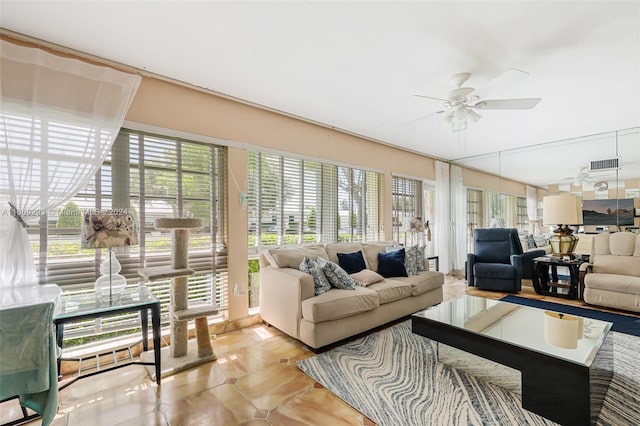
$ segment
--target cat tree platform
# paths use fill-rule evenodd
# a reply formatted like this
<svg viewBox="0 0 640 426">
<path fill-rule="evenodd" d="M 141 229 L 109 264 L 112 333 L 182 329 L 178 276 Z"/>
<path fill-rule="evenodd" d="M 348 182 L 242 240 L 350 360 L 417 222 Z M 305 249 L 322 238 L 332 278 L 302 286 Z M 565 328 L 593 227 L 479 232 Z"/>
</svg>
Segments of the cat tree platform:
<svg viewBox="0 0 640 426">
<path fill-rule="evenodd" d="M 195 272 L 188 267 L 188 256 L 189 230 L 203 227 L 202 219 L 180 218 L 162 218 L 155 220 L 154 225 L 157 230 L 172 230 L 172 266 L 149 268 L 137 271 L 147 281 L 153 281 L 171 278 L 170 320 L 171 326 L 171 345 L 161 351 L 162 377 L 167 376 L 191 367 L 216 359 L 211 345 L 207 317 L 219 314 L 216 306 L 208 305 L 188 306 L 188 278 Z M 188 320 L 194 320 L 196 328 L 196 347 L 190 350 L 190 346 L 195 346 L 188 342 L 187 333 Z M 151 356 L 151 352 L 146 352 L 141 355 L 142 360 Z M 149 370 L 153 377 L 155 372 Z"/>
</svg>

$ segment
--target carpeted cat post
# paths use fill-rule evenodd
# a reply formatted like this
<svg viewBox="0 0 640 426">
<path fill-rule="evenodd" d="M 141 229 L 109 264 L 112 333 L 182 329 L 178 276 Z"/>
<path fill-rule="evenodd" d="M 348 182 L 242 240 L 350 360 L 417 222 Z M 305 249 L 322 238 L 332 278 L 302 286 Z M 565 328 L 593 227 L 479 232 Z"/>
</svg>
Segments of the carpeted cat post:
<svg viewBox="0 0 640 426">
<path fill-rule="evenodd" d="M 154 225 L 157 230 L 172 230 L 172 263 L 170 267 L 150 268 L 138 271 L 140 275 L 148 281 L 171 278 L 170 322 L 171 328 L 171 334 L 170 357 L 162 356 L 162 375 L 166 376 L 202 363 L 217 359 L 211 345 L 207 317 L 219 313 L 216 306 L 207 305 L 188 307 L 188 278 L 195 272 L 188 267 L 189 230 L 203 227 L 203 219 L 183 218 L 161 218 L 155 220 Z M 188 320 L 195 320 L 197 350 L 197 354 L 189 354 L 188 329 Z"/>
</svg>

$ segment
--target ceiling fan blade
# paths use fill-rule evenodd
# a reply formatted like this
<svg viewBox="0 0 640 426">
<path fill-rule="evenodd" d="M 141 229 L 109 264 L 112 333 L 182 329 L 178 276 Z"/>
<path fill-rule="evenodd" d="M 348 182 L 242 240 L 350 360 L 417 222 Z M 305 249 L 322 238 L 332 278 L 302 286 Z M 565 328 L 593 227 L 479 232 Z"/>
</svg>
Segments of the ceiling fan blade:
<svg viewBox="0 0 640 426">
<path fill-rule="evenodd" d="M 505 99 L 487 100 L 481 101 L 470 107 L 485 110 L 522 110 L 534 108 L 541 100 L 541 98 L 521 98 L 519 99 Z"/>
<path fill-rule="evenodd" d="M 441 110 L 440 111 L 436 111 L 409 121 L 396 125 L 395 128 L 396 128 L 408 125 L 419 121 L 430 117 L 434 115 L 443 113 L 445 111 Z"/>
<path fill-rule="evenodd" d="M 422 95 L 415 94 L 414 97 L 418 97 L 423 98 L 437 100 L 441 101 L 446 102 L 449 100 L 445 99 L 434 97 Z"/>
<path fill-rule="evenodd" d="M 529 75 L 529 73 L 525 71 L 513 68 L 510 68 L 488 82 L 485 86 L 475 90 L 472 94 L 480 99 L 482 99 L 494 92 L 500 87 L 511 87 L 515 82 L 519 81 Z"/>
</svg>

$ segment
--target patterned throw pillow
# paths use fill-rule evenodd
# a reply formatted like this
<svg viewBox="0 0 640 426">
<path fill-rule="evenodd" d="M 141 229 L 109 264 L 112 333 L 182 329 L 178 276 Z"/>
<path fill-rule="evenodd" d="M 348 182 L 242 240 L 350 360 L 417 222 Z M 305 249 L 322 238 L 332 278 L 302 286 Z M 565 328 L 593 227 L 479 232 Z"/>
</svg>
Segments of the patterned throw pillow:
<svg viewBox="0 0 640 426">
<path fill-rule="evenodd" d="M 425 250 L 426 246 L 422 245 L 423 246 L 417 246 L 417 260 L 416 258 L 417 266 L 417 270 L 418 272 L 423 271 L 425 271 Z"/>
<path fill-rule="evenodd" d="M 528 249 L 533 249 L 537 248 L 537 245 L 532 234 L 528 234 L 526 237 L 527 239 L 527 243 Z"/>
<path fill-rule="evenodd" d="M 338 265 L 333 262 L 321 258 L 317 258 L 316 261 L 324 273 L 331 286 L 338 289 L 351 290 L 355 290 L 356 284 L 347 272 Z"/>
<path fill-rule="evenodd" d="M 407 274 L 414 275 L 418 275 L 418 250 L 417 246 L 413 246 L 405 248 L 405 258 L 404 263 Z"/>
<path fill-rule="evenodd" d="M 331 285 L 327 279 L 320 265 L 315 261 L 305 256 L 298 269 L 303 272 L 308 273 L 313 276 L 314 286 L 314 295 L 318 295 L 323 293 L 331 289 Z"/>
</svg>

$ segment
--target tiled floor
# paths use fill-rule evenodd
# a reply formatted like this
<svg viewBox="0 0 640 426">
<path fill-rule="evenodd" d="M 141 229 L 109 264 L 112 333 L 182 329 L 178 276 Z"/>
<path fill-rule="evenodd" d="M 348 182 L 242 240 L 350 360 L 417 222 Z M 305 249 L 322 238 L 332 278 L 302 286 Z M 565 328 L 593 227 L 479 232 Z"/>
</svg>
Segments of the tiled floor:
<svg viewBox="0 0 640 426">
<path fill-rule="evenodd" d="M 133 366 L 78 381 L 62 391 L 59 397 L 59 410 L 54 425 L 272 425 L 370 425 L 374 423 L 302 373 L 295 367 L 295 361 L 314 355 L 304 345 L 272 328 L 258 325 L 220 335 L 212 343 L 219 360 L 164 378 L 160 387 L 149 379 L 143 366 Z M 447 276 L 445 287 L 445 300 L 466 293 L 493 298 L 503 297 L 503 293 L 483 292 L 468 288 L 464 280 Z M 16 401 L 0 404 L 0 423 L 19 416 Z M 531 287 L 525 286 L 519 295 L 565 302 L 569 301 L 536 295 Z M 29 424 L 36 425 L 41 422 L 37 421 Z"/>
</svg>

